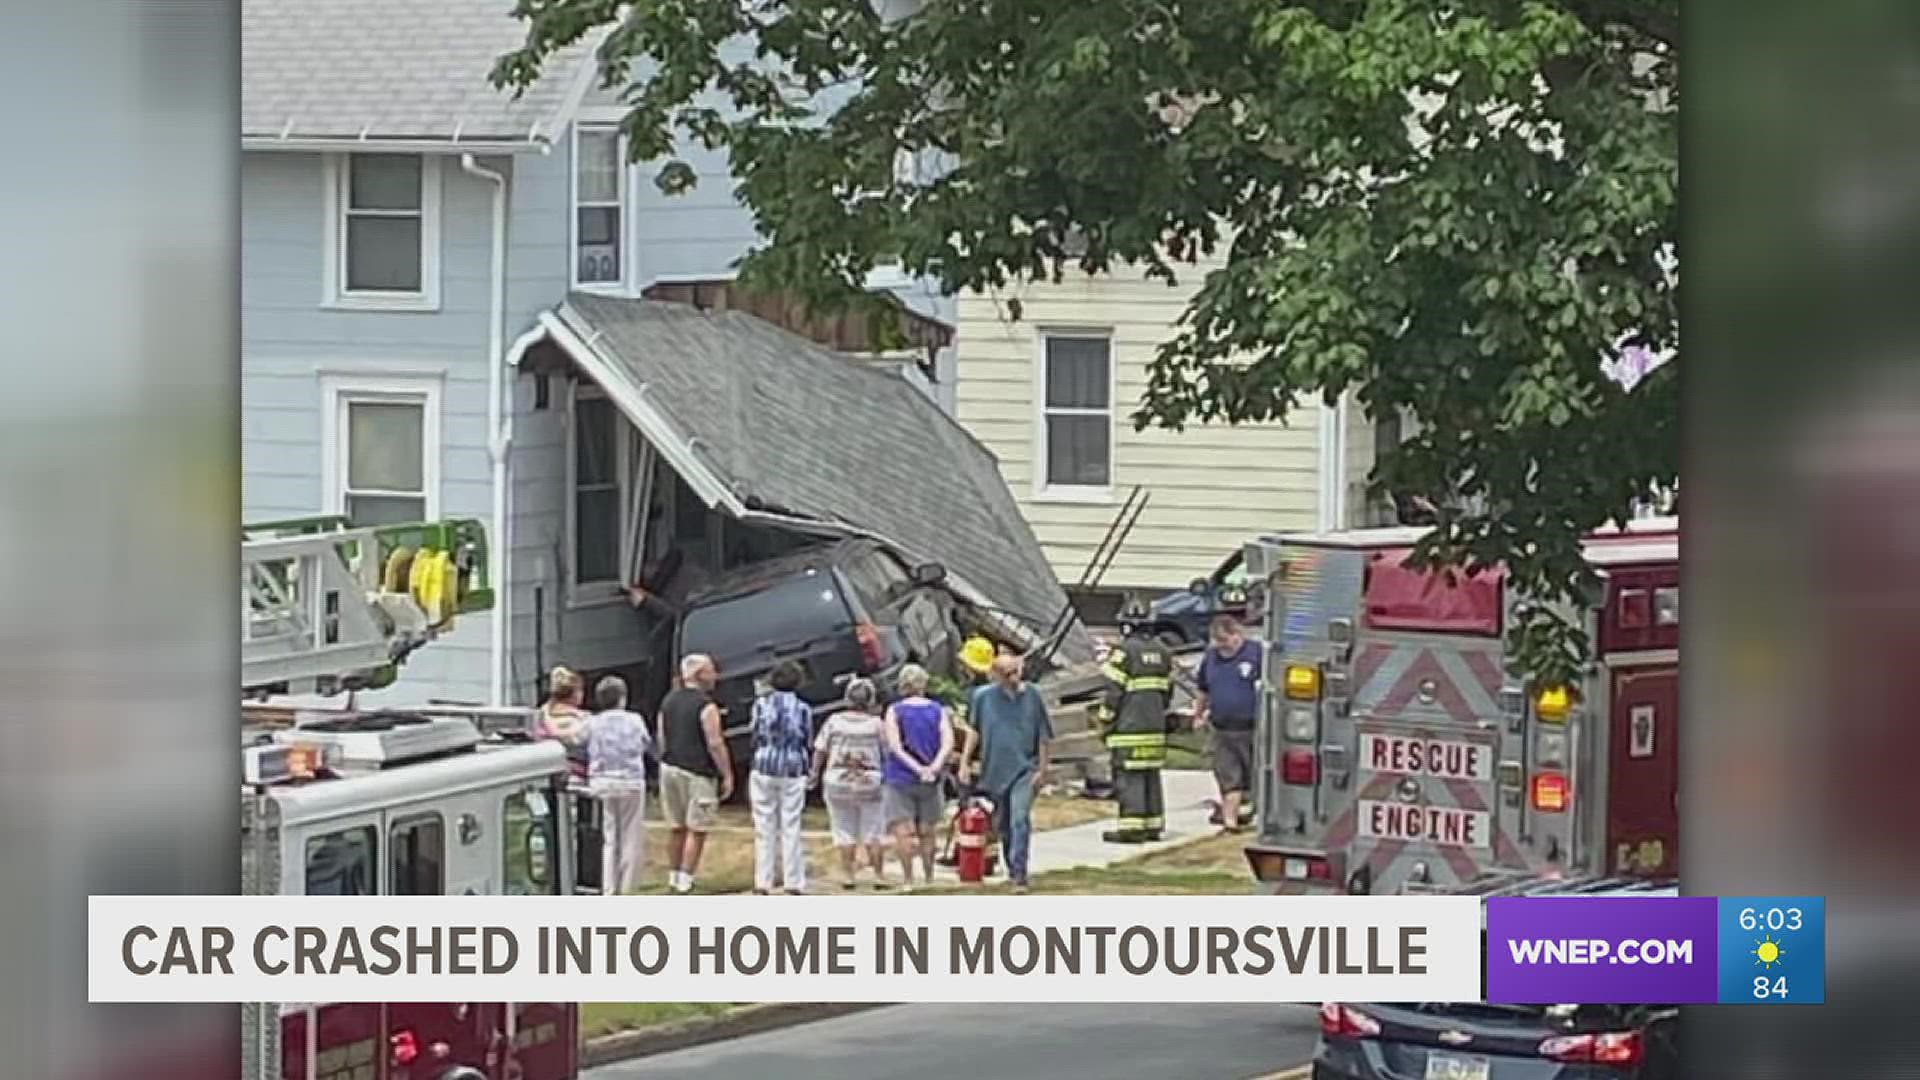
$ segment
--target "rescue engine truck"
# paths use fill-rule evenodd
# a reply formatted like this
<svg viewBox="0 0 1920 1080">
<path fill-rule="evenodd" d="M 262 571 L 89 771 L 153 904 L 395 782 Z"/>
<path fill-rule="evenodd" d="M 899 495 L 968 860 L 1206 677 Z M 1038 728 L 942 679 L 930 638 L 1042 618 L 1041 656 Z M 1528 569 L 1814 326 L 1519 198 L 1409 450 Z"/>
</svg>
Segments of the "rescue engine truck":
<svg viewBox="0 0 1920 1080">
<path fill-rule="evenodd" d="M 1507 662 L 1504 635 L 1520 597 L 1497 568 L 1447 579 L 1403 565 L 1425 529 L 1385 528 L 1265 537 L 1246 547 L 1249 572 L 1267 583 L 1262 635 L 1269 644 L 1255 776 L 1258 836 L 1246 855 L 1262 882 L 1291 890 L 1378 893 L 1448 891 L 1496 874 L 1672 876 L 1678 861 L 1677 762 L 1679 604 L 1678 519 L 1658 517 L 1595 533 L 1585 543 L 1586 556 L 1603 581 L 1600 604 L 1582 613 L 1594 652 L 1581 686 L 1544 686 Z"/>
<path fill-rule="evenodd" d="M 534 741 L 484 710 L 421 713 L 243 705 L 242 888 L 246 894 L 358 896 L 569 894 L 575 886 L 569 794 L 570 770 L 561 745 Z M 309 523 L 243 541 L 243 687 L 339 687 L 383 683 L 406 653 L 431 640 L 460 614 L 486 607 L 484 540 L 476 522 L 359 530 Z M 578 1006 L 565 1003 L 307 1003 L 244 1006 L 241 1074 L 248 1080 L 566 1080 L 578 1073 Z M 439 567 L 421 574 L 396 569 L 408 561 Z"/>
</svg>

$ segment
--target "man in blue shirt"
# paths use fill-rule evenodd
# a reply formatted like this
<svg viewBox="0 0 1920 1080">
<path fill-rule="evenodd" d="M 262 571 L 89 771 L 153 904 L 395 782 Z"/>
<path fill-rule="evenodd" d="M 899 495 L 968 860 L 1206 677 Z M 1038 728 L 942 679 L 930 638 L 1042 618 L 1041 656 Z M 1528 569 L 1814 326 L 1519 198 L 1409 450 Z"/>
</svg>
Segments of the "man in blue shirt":
<svg viewBox="0 0 1920 1080">
<path fill-rule="evenodd" d="M 1222 799 L 1221 822 L 1226 832 L 1238 832 L 1249 820 L 1252 812 L 1241 809 L 1252 780 L 1254 731 L 1260 703 L 1263 661 L 1260 644 L 1246 640 L 1240 623 L 1232 615 L 1221 615 L 1212 622 L 1211 644 L 1198 667 L 1195 727 L 1201 729 L 1211 726 L 1213 769 Z"/>
<path fill-rule="evenodd" d="M 1001 844 L 1009 877 L 1017 894 L 1027 892 L 1032 807 L 1036 788 L 1043 782 L 1048 769 L 1053 729 L 1040 691 L 1024 682 L 1024 662 L 1019 656 L 1001 655 L 992 662 L 990 683 L 975 690 L 968 711 L 981 737 L 981 791 L 993 800 L 997 813 Z"/>
</svg>

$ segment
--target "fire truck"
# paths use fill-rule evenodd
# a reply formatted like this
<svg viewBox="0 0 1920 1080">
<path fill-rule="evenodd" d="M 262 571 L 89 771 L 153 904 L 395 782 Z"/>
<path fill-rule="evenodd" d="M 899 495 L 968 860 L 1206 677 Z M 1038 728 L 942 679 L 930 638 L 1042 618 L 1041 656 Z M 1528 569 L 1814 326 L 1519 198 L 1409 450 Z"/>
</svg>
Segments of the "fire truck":
<svg viewBox="0 0 1920 1080">
<path fill-rule="evenodd" d="M 1256 734 L 1257 839 L 1246 849 L 1255 876 L 1277 890 L 1374 894 L 1455 891 L 1508 875 L 1669 877 L 1676 873 L 1678 854 L 1679 519 L 1651 518 L 1595 533 L 1583 547 L 1603 586 L 1595 607 L 1564 613 L 1584 621 L 1594 651 L 1583 682 L 1574 687 L 1541 685 L 1506 656 L 1505 633 L 1517 605 L 1528 603 L 1495 567 L 1472 575 L 1425 572 L 1405 565 L 1424 529 L 1394 527 L 1262 537 L 1245 548 L 1250 575 L 1265 584 L 1261 629 L 1268 644 L 1262 715 Z"/>
<path fill-rule="evenodd" d="M 249 895 L 367 896 L 568 894 L 575 889 L 571 810 L 569 765 L 561 745 L 534 741 L 510 710 L 369 711 L 256 703 L 242 704 L 242 890 Z M 326 692 L 386 684 L 410 652 L 432 641 L 458 617 L 490 606 L 483 533 L 476 521 L 355 529 L 334 522 L 300 522 L 253 530 L 243 541 L 242 677 L 244 697 L 299 687 Z M 248 1005 L 243 1008 L 242 1076 L 249 1080 L 567 1080 L 579 1071 L 578 1006 L 566 1003 L 302 1003 Z"/>
</svg>

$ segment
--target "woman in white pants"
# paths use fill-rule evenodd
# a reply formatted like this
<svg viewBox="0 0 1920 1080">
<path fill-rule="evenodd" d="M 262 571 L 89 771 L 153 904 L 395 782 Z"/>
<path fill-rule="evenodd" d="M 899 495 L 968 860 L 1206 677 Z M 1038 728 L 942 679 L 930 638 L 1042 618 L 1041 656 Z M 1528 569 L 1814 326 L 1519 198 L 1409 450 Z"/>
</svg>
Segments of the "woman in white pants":
<svg viewBox="0 0 1920 1080">
<path fill-rule="evenodd" d="M 793 662 L 783 662 L 770 674 L 771 692 L 755 701 L 752 712 L 753 754 L 750 789 L 755 826 L 755 893 L 768 894 L 778 887 L 795 894 L 806 892 L 806 866 L 800 826 L 811 769 L 813 732 L 811 707 L 795 693 L 805 678 L 801 669 Z"/>
<path fill-rule="evenodd" d="M 842 867 L 844 889 L 856 887 L 858 865 L 863 851 L 873 869 L 875 888 L 885 886 L 885 823 L 883 819 L 880 772 L 883 755 L 883 721 L 873 711 L 879 696 L 873 681 L 858 677 L 847 684 L 845 695 L 849 708 L 822 723 L 815 750 L 814 782 L 824 780 L 823 793 Z"/>
<path fill-rule="evenodd" d="M 646 760 L 651 744 L 651 733 L 643 717 L 627 710 L 627 686 L 618 676 L 606 676 L 595 685 L 595 704 L 602 710 L 586 721 L 585 732 L 589 761 L 589 789 L 603 807 L 601 894 L 616 895 L 638 888 L 645 855 Z"/>
</svg>

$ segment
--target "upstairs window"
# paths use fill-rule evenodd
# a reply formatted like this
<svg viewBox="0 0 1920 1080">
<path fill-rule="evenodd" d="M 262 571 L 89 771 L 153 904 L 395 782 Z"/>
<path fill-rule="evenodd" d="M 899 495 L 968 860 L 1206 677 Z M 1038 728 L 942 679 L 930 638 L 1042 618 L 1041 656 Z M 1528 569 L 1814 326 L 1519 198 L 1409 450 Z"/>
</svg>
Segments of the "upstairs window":
<svg viewBox="0 0 1920 1080">
<path fill-rule="evenodd" d="M 1041 374 L 1041 421 L 1038 476 L 1043 493 L 1105 492 L 1112 485 L 1113 427 L 1113 368 L 1111 339 L 1104 335 L 1051 333 L 1042 337 Z"/>
<path fill-rule="evenodd" d="M 427 310 L 439 306 L 439 213 L 440 163 L 437 157 L 401 154 L 349 154 L 328 159 L 327 186 L 332 220 L 327 253 L 328 302 L 338 306 Z"/>
<path fill-rule="evenodd" d="M 437 515 L 439 384 L 426 378 L 331 378 L 324 387 L 329 406 L 323 435 L 328 445 L 327 512 L 345 515 L 355 527 L 421 522 Z"/>
<path fill-rule="evenodd" d="M 625 140 L 613 125 L 582 125 L 575 128 L 574 145 L 573 284 L 577 286 L 622 286 L 626 280 L 624 200 L 626 196 Z"/>
</svg>

